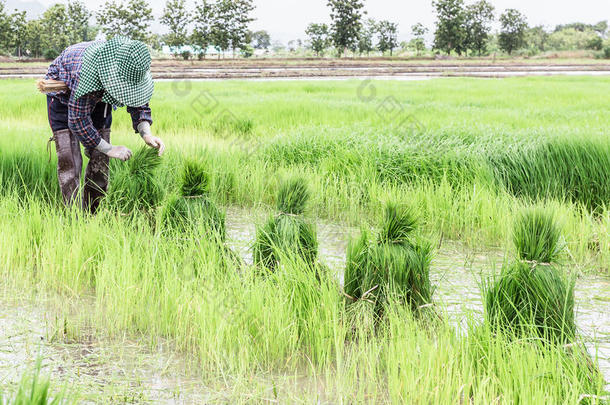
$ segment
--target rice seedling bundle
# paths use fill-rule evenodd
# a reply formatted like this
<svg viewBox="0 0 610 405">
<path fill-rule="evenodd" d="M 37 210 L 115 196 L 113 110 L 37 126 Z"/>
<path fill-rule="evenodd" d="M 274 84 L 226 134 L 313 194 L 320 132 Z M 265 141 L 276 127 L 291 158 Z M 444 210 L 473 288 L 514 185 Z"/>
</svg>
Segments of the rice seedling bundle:
<svg viewBox="0 0 610 405">
<path fill-rule="evenodd" d="M 515 335 L 535 335 L 549 341 L 563 343 L 570 341 L 574 338 L 576 329 L 574 321 L 574 280 L 566 277 L 555 262 L 560 251 L 559 246 L 560 233 L 553 216 L 540 209 L 528 209 L 516 220 L 513 236 L 518 255 L 518 259 L 503 268 L 499 279 L 488 289 L 486 299 L 486 309 L 487 317 L 492 326 Z"/>
<path fill-rule="evenodd" d="M 305 178 L 296 177 L 283 181 L 278 192 L 277 207 L 278 213 L 269 218 L 266 223 L 257 229 L 256 238 L 253 248 L 254 262 L 273 271 L 278 265 L 282 255 L 295 255 L 301 258 L 305 263 L 314 266 L 317 258 L 318 248 L 315 226 L 304 219 L 302 215 L 310 196 Z"/>
<path fill-rule="evenodd" d="M 157 150 L 147 147 L 143 147 L 135 152 L 132 157 L 127 163 L 117 162 L 112 162 L 110 187 L 107 198 L 108 203 L 113 207 L 122 212 L 128 214 L 138 210 L 148 210 L 156 208 L 163 198 L 163 191 L 156 174 L 156 170 L 161 163 L 161 159 L 158 155 Z"/>
<path fill-rule="evenodd" d="M 384 311 L 384 306 L 390 301 L 396 301 L 406 305 L 415 312 L 423 306 L 431 302 L 433 290 L 429 277 L 432 247 L 429 242 L 413 234 L 417 222 L 412 211 L 405 207 L 389 202 L 385 209 L 385 216 L 382 226 L 374 240 L 367 231 L 363 231 L 360 237 L 349 245 L 344 280 L 344 292 L 354 301 L 365 300 L 375 304 L 375 312 L 380 318 Z"/>
<path fill-rule="evenodd" d="M 192 161 L 187 161 L 183 167 L 180 180 L 180 195 L 172 196 L 165 205 L 162 216 L 162 223 L 170 228 L 183 231 L 195 229 L 197 226 L 202 225 L 204 229 L 212 231 L 219 236 L 220 240 L 224 241 L 226 235 L 225 220 L 225 215 L 209 197 L 209 177 L 204 167 L 199 163 Z"/>
</svg>

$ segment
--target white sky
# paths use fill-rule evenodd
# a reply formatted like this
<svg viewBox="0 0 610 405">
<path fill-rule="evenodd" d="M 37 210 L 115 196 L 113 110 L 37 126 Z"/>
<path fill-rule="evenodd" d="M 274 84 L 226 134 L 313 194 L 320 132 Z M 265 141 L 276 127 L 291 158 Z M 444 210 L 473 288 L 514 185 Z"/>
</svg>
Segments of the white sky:
<svg viewBox="0 0 610 405">
<path fill-rule="evenodd" d="M 257 20 L 252 23 L 252 30 L 265 29 L 270 32 L 273 40 L 285 41 L 305 37 L 304 31 L 309 22 L 327 22 L 329 13 L 325 0 L 254 0 L 256 7 L 254 14 Z M 515 8 L 527 15 L 530 25 L 542 25 L 553 27 L 558 24 L 573 22 L 595 23 L 602 20 L 610 20 L 610 0 L 489 0 L 496 7 L 496 18 L 505 8 Z M 386 19 L 399 23 L 400 38 L 408 38 L 410 34 L 410 27 L 417 22 L 421 22 L 432 30 L 435 19 L 430 0 L 365 0 L 365 8 L 370 16 L 376 19 Z M 165 0 L 149 0 L 156 16 L 160 15 Z M 83 0 L 90 8 L 97 9 L 105 0 Z M 45 6 L 57 2 L 52 0 L 40 0 Z M 475 0 L 466 0 L 467 5 Z M 191 6 L 195 0 L 188 0 Z M 160 28 L 155 26 L 155 32 Z"/>
</svg>

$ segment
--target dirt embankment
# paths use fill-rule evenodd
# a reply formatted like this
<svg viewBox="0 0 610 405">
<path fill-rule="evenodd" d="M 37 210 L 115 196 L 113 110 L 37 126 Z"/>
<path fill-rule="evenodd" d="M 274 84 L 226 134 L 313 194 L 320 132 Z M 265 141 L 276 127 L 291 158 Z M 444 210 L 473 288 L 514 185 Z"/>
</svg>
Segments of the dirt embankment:
<svg viewBox="0 0 610 405">
<path fill-rule="evenodd" d="M 390 78 L 429 77 L 455 76 L 492 77 L 549 75 L 610 75 L 610 61 L 602 61 L 591 59 L 535 59 L 525 59 L 499 60 L 487 58 L 479 59 L 436 60 L 430 59 L 370 58 L 319 59 L 300 58 L 302 59 L 232 59 L 220 60 L 208 59 L 200 61 L 154 60 L 152 66 L 153 76 L 157 79 L 218 79 L 313 78 L 385 77 Z M 47 63 L 38 61 L 31 63 L 3 63 L 0 67 L 0 78 L 25 78 L 42 76 L 46 71 Z"/>
</svg>

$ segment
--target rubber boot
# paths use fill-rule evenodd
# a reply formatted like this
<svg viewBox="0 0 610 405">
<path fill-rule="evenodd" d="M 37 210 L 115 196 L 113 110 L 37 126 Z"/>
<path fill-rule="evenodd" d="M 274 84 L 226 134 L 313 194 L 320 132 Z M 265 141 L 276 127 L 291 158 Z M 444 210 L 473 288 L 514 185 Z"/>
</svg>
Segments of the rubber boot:
<svg viewBox="0 0 610 405">
<path fill-rule="evenodd" d="M 86 153 L 89 159 L 85 174 L 85 182 L 83 192 L 83 209 L 94 214 L 96 213 L 101 200 L 107 191 L 108 183 L 109 161 L 109 157 L 101 152 L 94 149 L 88 149 Z M 105 129 L 99 130 L 101 136 L 106 142 L 110 142 L 110 129 Z"/>
<path fill-rule="evenodd" d="M 67 129 L 54 132 L 54 138 L 56 146 L 56 150 L 58 161 L 58 178 L 61 191 L 64 202 L 69 207 L 78 200 L 80 181 L 80 177 L 82 169 L 82 157 L 80 149 L 80 144 L 77 138 Z"/>
</svg>

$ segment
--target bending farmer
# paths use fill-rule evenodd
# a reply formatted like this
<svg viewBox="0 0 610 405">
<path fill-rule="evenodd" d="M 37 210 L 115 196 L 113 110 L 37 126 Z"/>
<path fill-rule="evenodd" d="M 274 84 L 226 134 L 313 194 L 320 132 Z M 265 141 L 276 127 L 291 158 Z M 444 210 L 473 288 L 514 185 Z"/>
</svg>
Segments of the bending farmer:
<svg viewBox="0 0 610 405">
<path fill-rule="evenodd" d="M 115 158 L 126 162 L 131 156 L 131 151 L 123 146 L 114 146 L 109 142 L 113 108 L 126 106 L 131 116 L 134 130 L 139 133 L 146 144 L 159 150 L 159 156 L 163 153 L 165 147 L 161 139 L 151 134 L 152 116 L 148 104 L 153 92 L 153 82 L 150 71 L 151 56 L 145 43 L 118 36 L 108 41 L 86 42 L 68 47 L 50 66 L 45 79 L 38 82 L 38 89 L 47 95 L 48 116 L 55 143 L 58 160 L 58 178 L 64 202 L 69 206 L 78 200 L 82 167 L 81 143 L 89 160 L 86 170 L 82 200 L 83 208 L 95 213 L 103 195 L 107 191 L 109 158 Z"/>
</svg>

